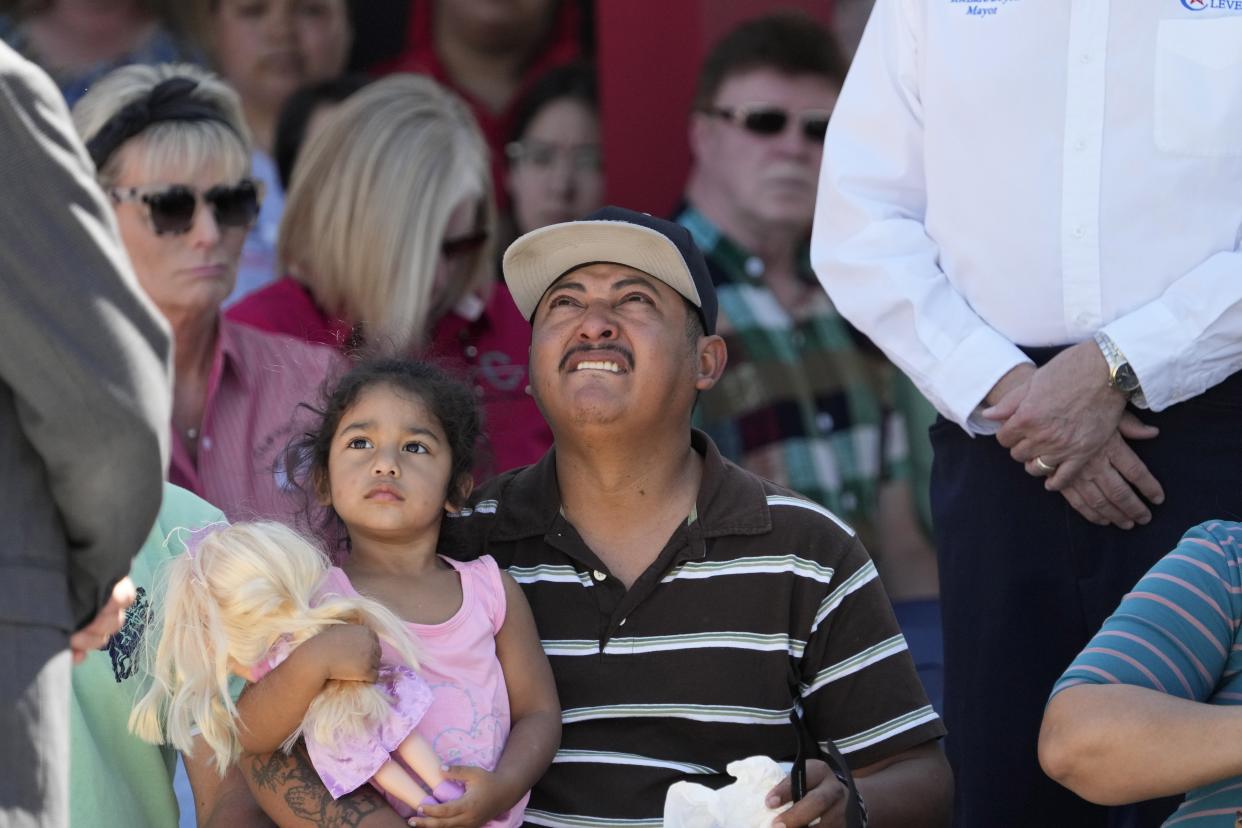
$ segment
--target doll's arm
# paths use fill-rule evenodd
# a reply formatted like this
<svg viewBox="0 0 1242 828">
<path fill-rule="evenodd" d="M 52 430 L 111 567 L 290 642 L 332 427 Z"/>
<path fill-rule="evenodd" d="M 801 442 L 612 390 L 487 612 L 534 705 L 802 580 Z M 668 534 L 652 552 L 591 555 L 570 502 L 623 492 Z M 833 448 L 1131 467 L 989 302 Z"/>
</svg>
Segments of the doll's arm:
<svg viewBox="0 0 1242 828">
<path fill-rule="evenodd" d="M 303 745 L 300 741 L 289 755 L 279 752 L 263 755 L 246 755 L 241 758 L 239 767 L 256 801 L 266 814 L 281 828 L 305 828 L 309 825 L 360 828 L 406 828 L 406 822 L 396 814 L 376 789 L 365 784 L 353 792 L 335 800 L 323 784 L 311 763 Z"/>
<path fill-rule="evenodd" d="M 379 639 L 369 627 L 352 624 L 342 624 L 329 627 L 294 649 L 287 659 L 256 683 L 249 685 L 237 701 L 239 741 L 245 753 L 265 753 L 277 750 L 303 720 L 310 704 L 329 680 L 375 682 L 381 654 Z"/>
<path fill-rule="evenodd" d="M 181 754 L 193 795 L 197 824 L 201 828 L 225 828 L 230 825 L 239 828 L 261 828 L 273 824 L 254 800 L 239 769 L 234 765 L 222 779 L 211 762 L 212 751 L 203 738 L 199 736 L 195 738 L 193 752 Z"/>
<path fill-rule="evenodd" d="M 479 825 L 516 804 L 542 776 L 550 764 L 560 743 L 561 710 L 551 669 L 538 637 L 532 613 L 519 585 L 508 574 L 501 572 L 507 604 L 504 623 L 496 638 L 496 650 L 507 684 L 511 715 L 511 730 L 497 766 L 492 773 L 473 767 L 450 767 L 444 774 L 446 778 L 465 783 L 466 795 L 456 801 L 424 808 L 425 815 L 416 821 L 420 828 L 436 828 L 467 823 Z"/>
</svg>

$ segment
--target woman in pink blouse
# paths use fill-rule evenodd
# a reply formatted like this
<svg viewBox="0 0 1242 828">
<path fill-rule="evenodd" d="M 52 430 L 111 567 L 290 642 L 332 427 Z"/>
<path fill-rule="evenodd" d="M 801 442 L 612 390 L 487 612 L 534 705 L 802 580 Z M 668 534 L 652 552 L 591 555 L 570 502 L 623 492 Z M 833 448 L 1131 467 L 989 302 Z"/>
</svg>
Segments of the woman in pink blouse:
<svg viewBox="0 0 1242 828">
<path fill-rule="evenodd" d="M 277 254 L 285 277 L 228 309 L 229 319 L 355 353 L 411 355 L 434 361 L 472 384 L 484 407 L 485 459 L 475 471 L 481 477 L 536 461 L 551 444 L 551 434 L 528 391 L 526 356 L 531 330 L 492 271 L 496 220 L 487 150 L 472 116 L 458 98 L 427 77 L 396 74 L 368 86 L 343 103 L 301 151 L 286 201 Z"/>
<path fill-rule="evenodd" d="M 114 204 L 119 230 L 141 287 L 171 326 L 175 343 L 170 481 L 198 494 L 224 511 L 229 520 L 267 518 L 291 522 L 305 504 L 287 492 L 286 477 L 276 461 L 297 428 L 298 403 L 315 400 L 319 387 L 342 361 L 334 350 L 285 336 L 266 333 L 221 318 L 221 305 L 234 286 L 243 242 L 258 213 L 261 190 L 250 178 L 250 143 L 236 94 L 213 75 L 186 65 L 135 66 L 118 69 L 93 86 L 72 110 L 76 126 L 96 164 L 98 180 Z"/>
</svg>

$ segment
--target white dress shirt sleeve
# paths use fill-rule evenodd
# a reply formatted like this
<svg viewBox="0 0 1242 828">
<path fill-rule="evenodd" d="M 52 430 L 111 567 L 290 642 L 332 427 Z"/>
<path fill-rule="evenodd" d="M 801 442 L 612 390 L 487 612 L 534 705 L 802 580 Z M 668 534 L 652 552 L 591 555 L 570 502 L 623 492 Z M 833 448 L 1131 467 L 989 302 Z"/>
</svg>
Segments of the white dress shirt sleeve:
<svg viewBox="0 0 1242 828">
<path fill-rule="evenodd" d="M 1105 325 L 1103 329 L 1126 357 L 1139 380 L 1149 409 L 1158 411 L 1202 393 L 1242 368 L 1242 252 L 1234 250 L 1214 254 L 1168 286 L 1160 296 Z"/>
<path fill-rule="evenodd" d="M 994 433 L 997 425 L 978 416 L 978 406 L 991 388 L 1006 372 L 1029 359 L 1008 339 L 983 321 L 940 269 L 938 245 L 924 227 L 927 202 L 923 160 L 922 104 L 919 87 L 921 3 L 910 0 L 878 0 L 832 117 L 825 146 L 812 239 L 812 261 L 821 282 L 842 314 L 872 339 L 942 413 L 972 434 Z"/>
</svg>

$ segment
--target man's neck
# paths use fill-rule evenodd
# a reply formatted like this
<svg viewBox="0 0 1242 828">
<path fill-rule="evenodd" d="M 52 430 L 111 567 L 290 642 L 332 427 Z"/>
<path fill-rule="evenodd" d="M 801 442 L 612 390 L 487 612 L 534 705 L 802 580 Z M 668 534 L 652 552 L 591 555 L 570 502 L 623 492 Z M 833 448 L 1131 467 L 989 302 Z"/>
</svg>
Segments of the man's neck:
<svg viewBox="0 0 1242 828">
<path fill-rule="evenodd" d="M 585 542 L 628 585 L 653 561 L 675 529 L 689 517 L 697 498 L 702 475 L 702 459 L 690 445 L 688 429 L 661 435 L 635 435 L 629 440 L 614 433 L 598 439 L 557 439 L 556 464 L 563 513 Z"/>
<path fill-rule="evenodd" d="M 765 264 L 765 272 L 796 273 L 800 249 L 806 237 L 806 229 L 792 225 L 768 224 L 754 220 L 742 211 L 734 209 L 712 194 L 710 186 L 697 176 L 693 176 L 686 190 L 686 200 L 725 236 L 752 255 L 757 256 Z"/>
</svg>

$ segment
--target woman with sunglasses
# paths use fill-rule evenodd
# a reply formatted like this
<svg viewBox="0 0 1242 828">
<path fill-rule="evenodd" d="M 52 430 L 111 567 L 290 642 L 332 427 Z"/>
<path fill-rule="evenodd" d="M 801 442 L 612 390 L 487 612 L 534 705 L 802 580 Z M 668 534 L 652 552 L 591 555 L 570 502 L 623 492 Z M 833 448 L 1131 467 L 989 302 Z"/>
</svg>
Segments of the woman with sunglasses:
<svg viewBox="0 0 1242 828">
<path fill-rule="evenodd" d="M 494 280 L 493 247 L 496 221 L 487 148 L 467 107 L 454 95 L 426 76 L 394 75 L 371 84 L 345 101 L 303 148 L 294 169 L 280 231 L 277 256 L 286 276 L 229 308 L 228 318 L 332 346 L 350 354 L 397 354 L 429 359 L 472 384 L 484 407 L 486 444 L 476 473 L 481 477 L 536 461 L 551 444 L 551 433 L 526 389 L 529 327 L 503 286 Z"/>
<path fill-rule="evenodd" d="M 73 109 L 74 122 L 96 164 L 98 180 L 113 203 L 120 232 L 141 286 L 172 328 L 175 344 L 170 481 L 195 492 L 224 511 L 230 520 L 262 518 L 292 521 L 301 503 L 286 493 L 276 459 L 296 425 L 291 421 L 300 402 L 314 399 L 320 384 L 341 360 L 334 351 L 223 320 L 220 306 L 234 286 L 243 242 L 258 212 L 261 190 L 250 178 L 250 143 L 236 94 L 213 75 L 190 65 L 127 66 L 101 79 Z"/>
</svg>

